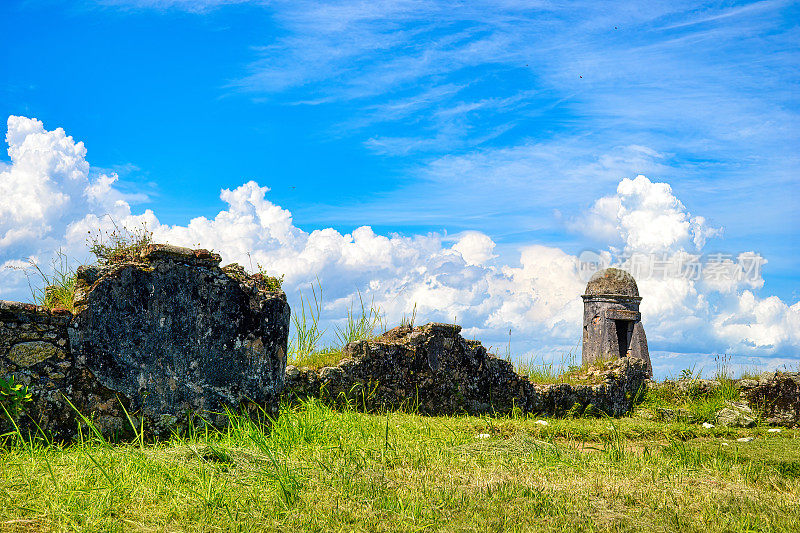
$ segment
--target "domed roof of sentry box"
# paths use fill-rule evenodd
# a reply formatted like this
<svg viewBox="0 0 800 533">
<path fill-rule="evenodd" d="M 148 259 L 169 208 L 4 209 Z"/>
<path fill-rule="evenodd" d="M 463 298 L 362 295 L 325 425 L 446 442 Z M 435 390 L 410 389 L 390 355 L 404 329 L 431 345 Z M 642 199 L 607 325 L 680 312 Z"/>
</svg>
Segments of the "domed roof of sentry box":
<svg viewBox="0 0 800 533">
<path fill-rule="evenodd" d="M 587 285 L 585 295 L 614 295 L 638 297 L 639 294 L 637 285 L 632 275 L 626 271 L 615 268 L 608 268 L 604 270 L 596 272 L 590 279 Z"/>
</svg>

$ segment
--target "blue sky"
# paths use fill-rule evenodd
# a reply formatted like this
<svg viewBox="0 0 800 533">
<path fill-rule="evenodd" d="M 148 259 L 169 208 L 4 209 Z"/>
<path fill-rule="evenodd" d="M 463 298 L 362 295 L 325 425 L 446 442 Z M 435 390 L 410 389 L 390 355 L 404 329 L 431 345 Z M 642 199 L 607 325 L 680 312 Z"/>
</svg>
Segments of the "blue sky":
<svg viewBox="0 0 800 533">
<path fill-rule="evenodd" d="M 475 2 L 259 2 L 168 0 L 75 2 L 12 0 L 0 4 L 0 33 L 4 36 L 0 67 L 0 116 L 33 117 L 85 144 L 92 175 L 117 173 L 116 188 L 136 216 L 149 208 L 172 234 L 198 216 L 212 219 L 227 208 L 219 190 L 234 189 L 251 180 L 269 188 L 268 202 L 291 212 L 293 228 L 308 233 L 330 227 L 343 236 L 366 224 L 379 236 L 437 236 L 447 249 L 469 230 L 491 238 L 491 268 L 517 268 L 524 247 L 545 246 L 575 257 L 583 250 L 619 250 L 632 247 L 629 233 L 612 235 L 586 227 L 598 199 L 618 195 L 621 180 L 643 174 L 653 183 L 668 183 L 685 216 L 704 216 L 706 228 L 721 229 L 700 251 L 735 255 L 752 250 L 765 258 L 762 286 L 733 286 L 700 300 L 706 303 L 748 290 L 758 298 L 778 297 L 793 318 L 800 299 L 799 204 L 798 54 L 800 7 L 792 2 Z M 654 342 L 665 353 L 726 351 L 740 344 L 704 333 L 696 351 L 686 342 Z M 471 318 L 475 333 L 498 339 L 510 320 L 496 308 Z M 528 350 L 569 345 L 567 340 L 522 329 L 519 342 Z M 767 341 L 753 353 L 785 358 L 799 347 L 790 334 L 779 345 Z M 374 282 L 363 268 L 329 275 L 353 275 L 353 284 Z M 333 300 L 346 299 L 353 291 L 329 282 Z M 0 260 L 11 261 L 25 250 L 19 246 L 0 251 Z M 701 317 L 719 318 L 730 309 L 721 305 Z M 298 273 L 296 287 L 308 282 Z"/>
</svg>

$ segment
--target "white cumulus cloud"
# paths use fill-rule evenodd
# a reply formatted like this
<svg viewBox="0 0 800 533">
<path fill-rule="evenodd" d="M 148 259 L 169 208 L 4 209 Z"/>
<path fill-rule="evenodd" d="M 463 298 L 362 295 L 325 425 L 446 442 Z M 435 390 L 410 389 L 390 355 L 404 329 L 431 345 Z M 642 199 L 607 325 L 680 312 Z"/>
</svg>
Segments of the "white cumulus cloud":
<svg viewBox="0 0 800 533">
<path fill-rule="evenodd" d="M 463 259 L 470 265 L 482 265 L 496 257 L 493 252 L 496 245 L 491 238 L 484 234 L 476 231 L 468 231 L 461 234 L 457 241 L 451 248 L 460 253 Z"/>
<path fill-rule="evenodd" d="M 17 116 L 8 117 L 6 140 L 11 161 L 0 174 L 0 248 L 33 251 L 40 240 L 62 235 L 67 224 L 89 211 L 101 211 L 110 207 L 119 197 L 112 188 L 116 176 L 101 175 L 94 180 L 90 180 L 90 167 L 85 158 L 86 150 L 82 142 L 76 142 L 60 128 L 47 132 L 41 121 Z"/>
<path fill-rule="evenodd" d="M 703 217 L 691 215 L 677 197 L 675 197 L 669 184 L 665 183 L 654 183 L 644 176 L 640 175 L 633 179 L 623 178 L 619 184 L 615 195 L 598 199 L 585 215 L 572 223 L 572 228 L 600 238 L 610 238 L 623 243 L 626 251 L 651 252 L 683 250 L 690 242 L 696 250 L 704 246 L 707 239 L 721 235 L 721 229 L 709 226 Z"/>
</svg>

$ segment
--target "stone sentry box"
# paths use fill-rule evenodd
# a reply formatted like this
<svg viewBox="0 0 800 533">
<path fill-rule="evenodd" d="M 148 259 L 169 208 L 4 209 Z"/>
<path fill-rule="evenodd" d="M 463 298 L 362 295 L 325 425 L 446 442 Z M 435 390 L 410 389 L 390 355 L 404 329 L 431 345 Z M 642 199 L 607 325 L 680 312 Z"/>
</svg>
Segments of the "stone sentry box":
<svg viewBox="0 0 800 533">
<path fill-rule="evenodd" d="M 594 274 L 588 282 L 585 293 L 582 297 L 584 302 L 582 361 L 586 365 L 600 359 L 615 359 L 625 357 L 638 358 L 646 363 L 648 375 L 652 377 L 652 370 L 646 338 L 639 310 L 641 300 L 635 280 L 628 272 L 614 268 L 608 268 Z"/>
</svg>

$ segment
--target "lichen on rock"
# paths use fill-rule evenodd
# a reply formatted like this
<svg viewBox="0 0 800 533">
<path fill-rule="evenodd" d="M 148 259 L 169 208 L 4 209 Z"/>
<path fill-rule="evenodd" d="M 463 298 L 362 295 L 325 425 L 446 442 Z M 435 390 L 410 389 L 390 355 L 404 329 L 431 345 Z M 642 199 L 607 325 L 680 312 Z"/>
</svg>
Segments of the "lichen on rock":
<svg viewBox="0 0 800 533">
<path fill-rule="evenodd" d="M 17 303 L 0 304 L 0 371 L 29 387 L 34 398 L 27 412 L 31 428 L 41 427 L 56 438 L 68 438 L 77 431 L 78 419 L 73 406 L 92 420 L 107 435 L 131 433 L 126 411 L 137 421 L 144 419 L 148 433 L 165 436 L 198 417 L 216 426 L 226 423 L 225 411 L 254 403 L 270 411 L 276 410 L 285 367 L 290 310 L 284 292 L 266 287 L 262 276 L 251 276 L 237 270 L 233 276 L 219 267 L 220 256 L 207 251 L 148 244 L 123 261 L 78 268 L 74 315 Z"/>
<path fill-rule="evenodd" d="M 13 345 L 6 356 L 9 361 L 19 367 L 28 367 L 44 361 L 51 358 L 64 358 L 64 352 L 53 343 L 45 341 L 30 341 L 28 342 L 21 342 Z"/>
<path fill-rule="evenodd" d="M 266 292 L 257 281 L 246 276 L 232 277 L 219 267 L 220 257 L 204 250 L 192 250 L 162 245 L 150 245 L 140 253 L 141 261 L 117 264 L 101 270 L 86 280 L 80 272 L 78 284 L 91 283 L 70 327 L 70 337 L 75 357 L 101 384 L 127 397 L 136 412 L 157 421 L 165 415 L 184 421 L 183 413 L 198 413 L 216 425 L 224 422 L 226 408 L 235 408 L 245 399 L 274 409 L 283 380 L 288 329 L 289 309 L 284 292 Z"/>
</svg>

